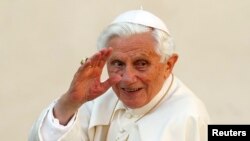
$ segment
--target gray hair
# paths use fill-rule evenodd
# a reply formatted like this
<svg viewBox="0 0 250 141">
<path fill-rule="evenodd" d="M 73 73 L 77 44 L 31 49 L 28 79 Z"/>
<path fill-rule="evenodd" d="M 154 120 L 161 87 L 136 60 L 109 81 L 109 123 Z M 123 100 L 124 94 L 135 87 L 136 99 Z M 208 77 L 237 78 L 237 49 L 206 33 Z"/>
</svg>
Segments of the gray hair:
<svg viewBox="0 0 250 141">
<path fill-rule="evenodd" d="M 172 37 L 167 33 L 161 30 L 157 29 L 153 29 L 150 27 L 149 27 L 142 25 L 131 23 L 115 23 L 117 24 L 112 24 L 107 27 L 100 35 L 97 41 L 97 47 L 99 50 L 106 47 L 109 40 L 114 37 L 130 36 L 130 35 L 152 31 L 152 35 L 156 41 L 156 47 L 155 49 L 156 53 L 160 55 L 161 57 L 161 62 L 163 62 L 169 58 L 174 52 L 174 43 Z"/>
</svg>

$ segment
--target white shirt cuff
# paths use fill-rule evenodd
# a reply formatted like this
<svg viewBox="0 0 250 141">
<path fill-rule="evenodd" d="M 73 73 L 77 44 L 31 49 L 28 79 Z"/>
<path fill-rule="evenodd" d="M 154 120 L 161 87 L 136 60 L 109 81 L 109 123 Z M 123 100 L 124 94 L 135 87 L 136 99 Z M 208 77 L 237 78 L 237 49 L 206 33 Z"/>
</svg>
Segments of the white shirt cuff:
<svg viewBox="0 0 250 141">
<path fill-rule="evenodd" d="M 44 141 L 53 141 L 57 140 L 69 131 L 74 124 L 77 116 L 77 113 L 73 116 L 66 126 L 60 124 L 58 119 L 55 118 L 53 114 L 53 109 L 54 105 L 50 107 L 46 116 L 45 117 L 41 127 L 40 133 Z"/>
</svg>

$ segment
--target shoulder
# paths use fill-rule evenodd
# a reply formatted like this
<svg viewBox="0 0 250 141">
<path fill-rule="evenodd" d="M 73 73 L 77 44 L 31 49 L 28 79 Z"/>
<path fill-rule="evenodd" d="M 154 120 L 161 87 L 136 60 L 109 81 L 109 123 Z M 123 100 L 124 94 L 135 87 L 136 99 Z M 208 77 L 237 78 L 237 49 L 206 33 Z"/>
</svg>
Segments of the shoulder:
<svg viewBox="0 0 250 141">
<path fill-rule="evenodd" d="M 172 87 L 169 94 L 169 98 L 168 96 L 159 107 L 159 111 L 166 116 L 169 116 L 173 118 L 180 118 L 178 117 L 187 118 L 191 118 L 189 117 L 197 118 L 201 118 L 205 120 L 209 120 L 209 118 L 207 110 L 204 104 L 191 90 L 176 77 L 175 76 L 174 81 Z"/>
</svg>

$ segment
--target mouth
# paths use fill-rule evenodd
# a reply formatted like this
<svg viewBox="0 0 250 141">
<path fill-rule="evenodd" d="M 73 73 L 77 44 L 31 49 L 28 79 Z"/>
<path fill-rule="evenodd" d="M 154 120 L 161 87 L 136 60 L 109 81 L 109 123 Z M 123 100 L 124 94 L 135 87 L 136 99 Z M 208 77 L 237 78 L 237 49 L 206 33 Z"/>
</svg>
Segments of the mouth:
<svg viewBox="0 0 250 141">
<path fill-rule="evenodd" d="M 122 88 L 123 91 L 127 93 L 135 93 L 140 91 L 141 90 L 143 89 L 141 88 Z"/>
</svg>

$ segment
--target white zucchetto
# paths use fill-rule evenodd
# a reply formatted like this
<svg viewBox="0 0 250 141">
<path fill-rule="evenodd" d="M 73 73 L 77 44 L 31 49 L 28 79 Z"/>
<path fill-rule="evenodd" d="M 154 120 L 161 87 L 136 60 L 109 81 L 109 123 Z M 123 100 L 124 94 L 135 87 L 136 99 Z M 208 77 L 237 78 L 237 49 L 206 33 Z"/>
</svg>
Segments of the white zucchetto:
<svg viewBox="0 0 250 141">
<path fill-rule="evenodd" d="M 147 11 L 143 10 L 131 10 L 129 11 L 128 11 L 119 15 L 111 24 L 126 22 L 138 24 L 154 28 L 162 30 L 170 34 L 168 29 L 167 27 L 162 20 L 153 14 Z"/>
</svg>

